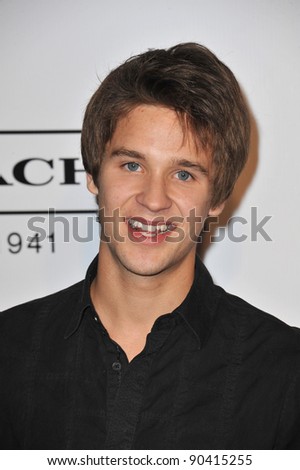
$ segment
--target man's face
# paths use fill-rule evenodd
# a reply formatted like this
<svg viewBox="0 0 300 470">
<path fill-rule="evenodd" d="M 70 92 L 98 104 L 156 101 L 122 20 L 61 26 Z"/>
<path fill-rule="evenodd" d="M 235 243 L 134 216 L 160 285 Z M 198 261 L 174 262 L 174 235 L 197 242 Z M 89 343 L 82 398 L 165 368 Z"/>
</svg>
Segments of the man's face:
<svg viewBox="0 0 300 470">
<path fill-rule="evenodd" d="M 101 243 L 101 252 L 105 252 L 106 258 L 120 268 L 142 276 L 155 275 L 180 266 L 190 269 L 194 264 L 197 237 L 208 214 L 215 216 L 221 212 L 222 207 L 210 209 L 211 189 L 209 174 L 209 157 L 201 148 L 197 148 L 192 135 L 188 129 L 184 132 L 177 115 L 173 110 L 161 106 L 141 105 L 132 110 L 126 117 L 120 119 L 111 140 L 107 145 L 98 180 L 99 191 L 88 174 L 88 187 L 91 192 L 98 195 L 102 231 L 107 242 Z"/>
</svg>

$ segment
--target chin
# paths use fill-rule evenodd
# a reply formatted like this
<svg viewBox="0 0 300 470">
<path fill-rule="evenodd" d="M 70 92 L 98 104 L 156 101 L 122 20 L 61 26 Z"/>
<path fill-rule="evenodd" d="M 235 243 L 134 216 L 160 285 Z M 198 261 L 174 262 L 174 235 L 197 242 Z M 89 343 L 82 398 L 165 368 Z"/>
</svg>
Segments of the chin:
<svg viewBox="0 0 300 470">
<path fill-rule="evenodd" d="M 165 266 L 161 263 L 151 263 L 143 262 L 139 263 L 131 262 L 122 262 L 121 260 L 121 263 L 125 269 L 133 274 L 144 277 L 153 276 L 157 275 L 169 268 L 167 267 L 169 266 Z"/>
<path fill-rule="evenodd" d="M 127 253 L 122 256 L 119 252 L 118 260 L 121 265 L 129 272 L 136 275 L 145 277 L 150 276 L 155 276 L 168 271 L 173 268 L 177 264 L 181 264 L 181 263 L 185 257 L 184 254 L 176 253 L 168 253 L 168 255 L 162 256 L 162 253 L 158 254 L 158 253 L 150 255 L 150 253 L 136 254 L 131 256 Z"/>
</svg>

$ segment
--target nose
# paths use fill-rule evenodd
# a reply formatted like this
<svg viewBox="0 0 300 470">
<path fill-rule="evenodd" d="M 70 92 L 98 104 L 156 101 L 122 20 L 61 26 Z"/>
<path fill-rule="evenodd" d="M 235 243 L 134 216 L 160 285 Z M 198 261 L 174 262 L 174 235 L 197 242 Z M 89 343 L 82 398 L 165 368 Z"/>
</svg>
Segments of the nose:
<svg viewBox="0 0 300 470">
<path fill-rule="evenodd" d="M 143 187 L 136 197 L 137 202 L 153 213 L 159 213 L 171 207 L 172 203 L 167 191 L 167 187 L 166 183 L 162 177 L 155 175 L 153 175 L 148 177 L 147 181 L 143 180 Z"/>
</svg>

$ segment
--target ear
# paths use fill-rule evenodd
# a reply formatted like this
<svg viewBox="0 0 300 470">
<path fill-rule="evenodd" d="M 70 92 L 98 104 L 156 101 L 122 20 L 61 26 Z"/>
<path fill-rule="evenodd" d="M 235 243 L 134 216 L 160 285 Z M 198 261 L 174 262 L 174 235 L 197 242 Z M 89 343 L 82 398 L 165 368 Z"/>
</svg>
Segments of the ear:
<svg viewBox="0 0 300 470">
<path fill-rule="evenodd" d="M 87 187 L 89 191 L 93 194 L 97 196 L 98 194 L 98 189 L 94 182 L 94 181 L 91 175 L 87 173 L 86 175 L 87 181 Z"/>
<path fill-rule="evenodd" d="M 210 208 L 209 213 L 208 211 L 208 216 L 211 217 L 215 217 L 219 216 L 222 212 L 225 206 L 226 202 L 226 201 L 222 203 L 214 208 Z"/>
</svg>

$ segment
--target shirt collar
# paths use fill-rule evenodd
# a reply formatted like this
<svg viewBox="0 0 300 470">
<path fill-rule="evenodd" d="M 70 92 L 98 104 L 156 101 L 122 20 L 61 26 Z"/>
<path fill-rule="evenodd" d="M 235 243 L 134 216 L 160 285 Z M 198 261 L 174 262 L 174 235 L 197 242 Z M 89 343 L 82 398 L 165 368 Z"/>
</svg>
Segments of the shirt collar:
<svg viewBox="0 0 300 470">
<path fill-rule="evenodd" d="M 84 312 L 89 308 L 93 308 L 93 306 L 90 295 L 90 291 L 91 285 L 97 273 L 98 259 L 98 254 L 93 260 L 90 265 L 87 271 L 86 276 L 83 283 L 80 300 L 79 301 L 78 308 L 76 308 L 72 316 L 65 333 L 64 338 L 66 339 L 73 335 L 77 330 L 81 322 Z"/>
<path fill-rule="evenodd" d="M 195 266 L 195 277 L 191 288 L 188 294 L 181 304 L 170 314 L 162 317 L 172 317 L 175 312 L 181 317 L 196 340 L 199 348 L 203 345 L 210 333 L 214 316 L 216 311 L 219 299 L 219 295 L 220 290 L 215 286 L 209 273 L 205 266 L 197 256 Z M 94 308 L 90 296 L 90 288 L 93 281 L 96 276 L 98 263 L 98 254 L 88 268 L 84 282 L 78 307 L 74 312 L 64 336 L 66 340 L 75 333 L 79 327 L 84 313 L 89 308 Z"/>
<path fill-rule="evenodd" d="M 198 349 L 202 347 L 209 336 L 212 328 L 214 318 L 217 308 L 221 291 L 218 287 L 214 285 L 211 275 L 198 256 L 196 256 L 195 269 L 195 276 L 193 284 L 187 296 L 182 303 L 182 304 L 175 309 L 184 321 L 198 343 Z"/>
</svg>

